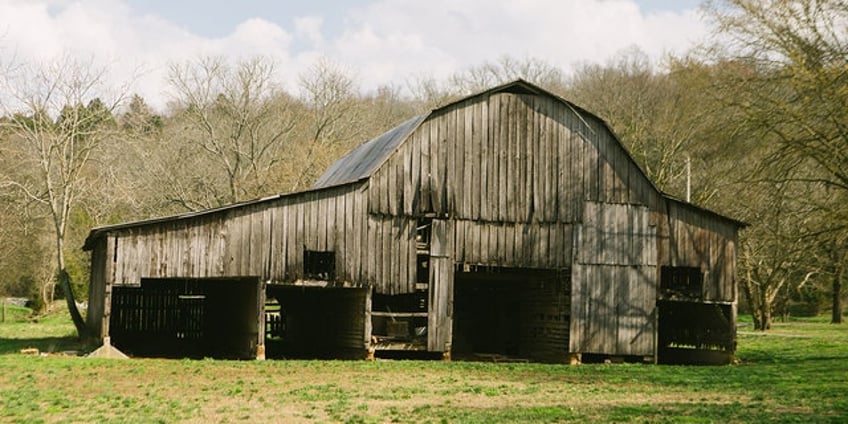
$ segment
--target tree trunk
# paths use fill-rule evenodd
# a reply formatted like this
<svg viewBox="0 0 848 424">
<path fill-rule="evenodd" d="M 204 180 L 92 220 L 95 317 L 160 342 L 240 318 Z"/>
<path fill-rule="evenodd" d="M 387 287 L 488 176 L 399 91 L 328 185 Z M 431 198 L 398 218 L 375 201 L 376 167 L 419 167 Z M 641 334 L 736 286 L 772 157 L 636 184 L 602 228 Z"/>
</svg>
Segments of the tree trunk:
<svg viewBox="0 0 848 424">
<path fill-rule="evenodd" d="M 88 337 L 89 335 L 88 329 L 86 323 L 77 307 L 72 289 L 70 283 L 70 277 L 66 270 L 62 269 L 59 273 L 59 282 L 65 295 L 69 311 L 73 322 L 77 331 L 79 338 L 84 339 Z"/>
<path fill-rule="evenodd" d="M 760 311 L 759 327 L 755 326 L 755 329 L 762 331 L 765 331 L 770 329 L 772 319 L 771 314 L 770 307 L 767 305 L 762 305 Z"/>
<path fill-rule="evenodd" d="M 841 289 L 841 272 L 838 271 L 834 273 L 832 291 L 832 316 L 831 323 L 836 324 L 842 323 Z"/>
<path fill-rule="evenodd" d="M 57 236 L 56 240 L 57 254 L 57 260 L 59 267 L 58 278 L 58 282 L 62 289 L 66 299 L 68 309 L 80 339 L 87 339 L 90 334 L 87 327 L 86 323 L 76 305 L 75 298 L 70 283 L 70 277 L 65 268 L 63 246 L 64 248 L 64 242 L 63 238 L 64 232 L 61 227 L 57 226 Z"/>
</svg>

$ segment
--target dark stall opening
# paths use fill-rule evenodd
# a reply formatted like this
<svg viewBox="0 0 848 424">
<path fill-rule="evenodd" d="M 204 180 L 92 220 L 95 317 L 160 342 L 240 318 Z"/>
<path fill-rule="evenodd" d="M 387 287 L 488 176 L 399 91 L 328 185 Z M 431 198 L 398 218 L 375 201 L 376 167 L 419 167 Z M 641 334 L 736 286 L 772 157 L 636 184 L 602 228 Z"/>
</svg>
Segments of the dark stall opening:
<svg viewBox="0 0 848 424">
<path fill-rule="evenodd" d="M 365 317 L 369 294 L 366 289 L 354 288 L 335 288 L 283 285 L 267 285 L 266 289 L 265 334 L 265 354 L 268 359 L 302 358 L 315 359 L 361 359 L 366 356 Z"/>
<path fill-rule="evenodd" d="M 683 301 L 660 300 L 657 302 L 658 312 L 658 362 L 664 364 L 714 365 L 721 364 L 728 364 L 732 361 L 736 346 L 733 310 L 733 305 L 724 303 L 710 303 Z"/>
<path fill-rule="evenodd" d="M 548 362 L 567 362 L 569 358 L 570 292 L 570 274 L 564 271 L 494 268 L 478 268 L 473 272 L 459 272 L 455 273 L 454 319 L 452 357 L 460 359 L 496 361 L 525 360 Z"/>
<path fill-rule="evenodd" d="M 139 287 L 113 286 L 109 328 L 113 345 L 123 352 L 133 356 L 181 358 L 185 357 L 196 358 L 208 357 L 224 359 L 255 359 L 257 353 L 259 310 L 258 296 L 260 283 L 254 278 L 238 279 L 143 279 Z"/>
</svg>

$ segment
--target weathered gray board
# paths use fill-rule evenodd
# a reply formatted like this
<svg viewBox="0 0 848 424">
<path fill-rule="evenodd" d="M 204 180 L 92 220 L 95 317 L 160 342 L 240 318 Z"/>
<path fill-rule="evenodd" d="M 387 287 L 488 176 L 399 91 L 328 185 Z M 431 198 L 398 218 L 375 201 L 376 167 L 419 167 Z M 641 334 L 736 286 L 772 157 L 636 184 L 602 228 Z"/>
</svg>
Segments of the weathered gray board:
<svg viewBox="0 0 848 424">
<path fill-rule="evenodd" d="M 438 352 L 449 352 L 451 347 L 453 323 L 454 268 L 452 259 L 453 231 L 452 221 L 447 220 L 433 219 L 432 224 L 430 251 L 430 269 L 428 327 L 428 350 Z"/>
<path fill-rule="evenodd" d="M 654 356 L 657 287 L 656 238 L 654 226 L 650 225 L 650 210 L 642 206 L 585 202 L 584 223 L 578 227 L 577 248 L 577 260 L 572 270 L 572 303 L 570 348 L 572 352 L 644 356 Z"/>
</svg>

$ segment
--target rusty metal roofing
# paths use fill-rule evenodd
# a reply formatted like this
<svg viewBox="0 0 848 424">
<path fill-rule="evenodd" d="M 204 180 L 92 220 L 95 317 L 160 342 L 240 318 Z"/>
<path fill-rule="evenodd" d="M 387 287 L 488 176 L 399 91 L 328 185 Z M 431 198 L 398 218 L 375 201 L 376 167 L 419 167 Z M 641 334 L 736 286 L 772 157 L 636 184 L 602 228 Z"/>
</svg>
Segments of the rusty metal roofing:
<svg viewBox="0 0 848 424">
<path fill-rule="evenodd" d="M 367 178 L 378 168 L 417 127 L 430 114 L 424 114 L 412 118 L 404 122 L 385 133 L 357 147 L 335 162 L 326 170 L 312 187 L 314 189 L 345 184 Z"/>
</svg>

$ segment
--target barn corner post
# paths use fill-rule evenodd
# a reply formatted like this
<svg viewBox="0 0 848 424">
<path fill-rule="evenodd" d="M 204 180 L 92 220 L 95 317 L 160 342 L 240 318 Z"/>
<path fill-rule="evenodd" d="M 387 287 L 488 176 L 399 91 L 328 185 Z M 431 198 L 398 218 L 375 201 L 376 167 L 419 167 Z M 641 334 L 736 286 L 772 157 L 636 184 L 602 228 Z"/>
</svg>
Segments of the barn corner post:
<svg viewBox="0 0 848 424">
<path fill-rule="evenodd" d="M 255 360 L 265 360 L 266 358 L 265 348 L 266 330 L 266 325 L 265 306 L 267 298 L 266 290 L 269 282 L 259 279 L 257 283 L 258 287 L 257 296 L 257 314 L 256 318 L 257 328 L 255 355 Z"/>
<path fill-rule="evenodd" d="M 364 317 L 363 340 L 363 345 L 365 353 L 365 360 L 374 360 L 376 348 L 372 334 L 372 297 L 373 287 L 369 286 L 364 287 L 365 295 L 363 311 Z"/>
</svg>

